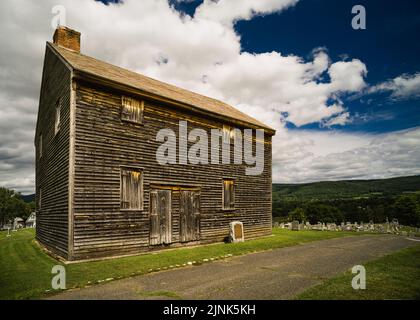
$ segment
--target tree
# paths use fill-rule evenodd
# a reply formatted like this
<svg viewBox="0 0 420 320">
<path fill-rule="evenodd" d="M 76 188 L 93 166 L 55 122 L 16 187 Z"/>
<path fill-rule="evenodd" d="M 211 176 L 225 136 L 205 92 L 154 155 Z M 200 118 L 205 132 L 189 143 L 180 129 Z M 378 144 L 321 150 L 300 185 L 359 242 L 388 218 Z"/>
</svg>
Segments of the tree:
<svg viewBox="0 0 420 320">
<path fill-rule="evenodd" d="M 291 221 L 296 220 L 300 222 L 302 222 L 306 220 L 306 217 L 305 212 L 302 208 L 298 207 L 293 210 L 288 214 L 289 218 Z"/>
<path fill-rule="evenodd" d="M 31 212 L 32 208 L 30 204 L 25 203 L 21 198 L 20 193 L 14 191 L 0 186 L 0 225 L 3 225 L 12 220 L 16 217 L 20 217 L 24 219 L 28 217 Z"/>
<path fill-rule="evenodd" d="M 414 196 L 404 195 L 400 195 L 396 200 L 392 207 L 393 217 L 397 218 L 400 224 L 404 225 L 415 226 L 420 227 L 420 207 L 418 198 Z"/>
<path fill-rule="evenodd" d="M 310 223 L 314 224 L 318 222 L 331 223 L 335 222 L 336 223 L 343 221 L 344 217 L 340 210 L 337 207 L 329 205 L 316 203 L 310 203 L 306 205 L 305 210 L 306 216 Z"/>
</svg>

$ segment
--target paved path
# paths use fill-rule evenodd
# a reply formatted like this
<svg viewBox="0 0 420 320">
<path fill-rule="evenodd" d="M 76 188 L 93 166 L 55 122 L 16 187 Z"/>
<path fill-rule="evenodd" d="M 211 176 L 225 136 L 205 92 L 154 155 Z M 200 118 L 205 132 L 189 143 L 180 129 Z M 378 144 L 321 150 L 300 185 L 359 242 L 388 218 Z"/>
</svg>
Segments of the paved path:
<svg viewBox="0 0 420 320">
<path fill-rule="evenodd" d="M 176 297 L 187 299 L 285 299 L 290 298 L 325 279 L 347 270 L 353 266 L 384 255 L 420 243 L 397 236 L 385 235 L 383 236 L 358 236 L 319 241 L 301 245 L 230 258 L 197 266 L 188 267 L 128 278 L 86 288 L 66 291 L 51 298 L 55 299 L 165 299 Z"/>
</svg>

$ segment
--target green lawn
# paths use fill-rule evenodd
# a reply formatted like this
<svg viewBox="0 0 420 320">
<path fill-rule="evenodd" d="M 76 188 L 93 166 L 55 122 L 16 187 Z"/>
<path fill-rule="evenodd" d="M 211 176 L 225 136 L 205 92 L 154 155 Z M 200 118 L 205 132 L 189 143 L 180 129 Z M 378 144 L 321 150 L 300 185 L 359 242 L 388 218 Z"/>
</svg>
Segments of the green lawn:
<svg viewBox="0 0 420 320">
<path fill-rule="evenodd" d="M 66 265 L 66 276 L 67 288 L 81 287 L 93 284 L 150 272 L 183 265 L 188 262 L 202 263 L 204 259 L 216 258 L 220 259 L 228 255 L 237 255 L 295 245 L 306 242 L 352 235 L 361 235 L 362 233 L 347 232 L 293 231 L 281 229 L 273 229 L 273 236 L 248 241 L 236 244 L 218 244 L 189 248 L 183 248 L 141 255 L 91 262 L 78 263 Z M 38 298 L 51 293 L 52 266 L 60 263 L 43 252 L 35 242 L 33 229 L 27 229 L 12 232 L 10 237 L 6 237 L 6 232 L 0 232 L 0 299 L 23 299 Z"/>
<path fill-rule="evenodd" d="M 354 275 L 350 270 L 343 274 L 334 278 L 330 279 L 319 285 L 312 287 L 296 298 L 303 299 L 340 300 L 338 299 L 353 300 L 359 299 L 368 300 L 399 299 L 420 299 L 420 246 L 408 248 L 367 263 L 364 266 L 366 270 L 366 290 L 354 290 L 351 285 L 351 281 Z"/>
</svg>

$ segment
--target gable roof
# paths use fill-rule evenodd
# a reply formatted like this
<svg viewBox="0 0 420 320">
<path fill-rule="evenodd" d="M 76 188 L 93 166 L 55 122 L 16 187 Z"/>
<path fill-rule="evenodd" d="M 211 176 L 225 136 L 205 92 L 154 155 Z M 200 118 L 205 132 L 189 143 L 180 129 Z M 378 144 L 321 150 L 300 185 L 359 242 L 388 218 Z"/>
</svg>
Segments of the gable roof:
<svg viewBox="0 0 420 320">
<path fill-rule="evenodd" d="M 186 90 L 151 78 L 134 72 L 99 60 L 48 42 L 47 44 L 65 60 L 73 69 L 90 75 L 96 77 L 129 86 L 139 90 L 148 92 L 164 98 L 177 101 L 202 111 L 220 116 L 226 118 L 239 121 L 259 128 L 266 129 L 269 133 L 274 134 L 276 130 L 251 117 L 231 106 L 221 101 Z"/>
</svg>

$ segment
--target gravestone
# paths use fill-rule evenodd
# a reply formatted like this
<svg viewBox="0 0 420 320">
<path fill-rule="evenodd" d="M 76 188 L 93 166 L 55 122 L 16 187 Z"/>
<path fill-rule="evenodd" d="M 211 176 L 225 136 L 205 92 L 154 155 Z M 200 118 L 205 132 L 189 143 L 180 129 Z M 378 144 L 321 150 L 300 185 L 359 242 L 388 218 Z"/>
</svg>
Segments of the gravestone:
<svg viewBox="0 0 420 320">
<path fill-rule="evenodd" d="M 352 226 L 353 227 L 351 223 L 349 222 L 348 221 L 344 227 L 344 230 L 347 231 L 351 231 L 353 230 Z"/>
<path fill-rule="evenodd" d="M 244 238 L 243 223 L 239 221 L 232 221 L 234 222 L 230 222 L 230 236 L 229 234 L 230 242 L 236 243 L 239 242 L 244 242 Z"/>
<path fill-rule="evenodd" d="M 299 221 L 295 220 L 293 222 L 292 220 L 291 226 L 291 230 L 295 231 L 299 231 L 300 227 L 299 225 Z"/>
</svg>

